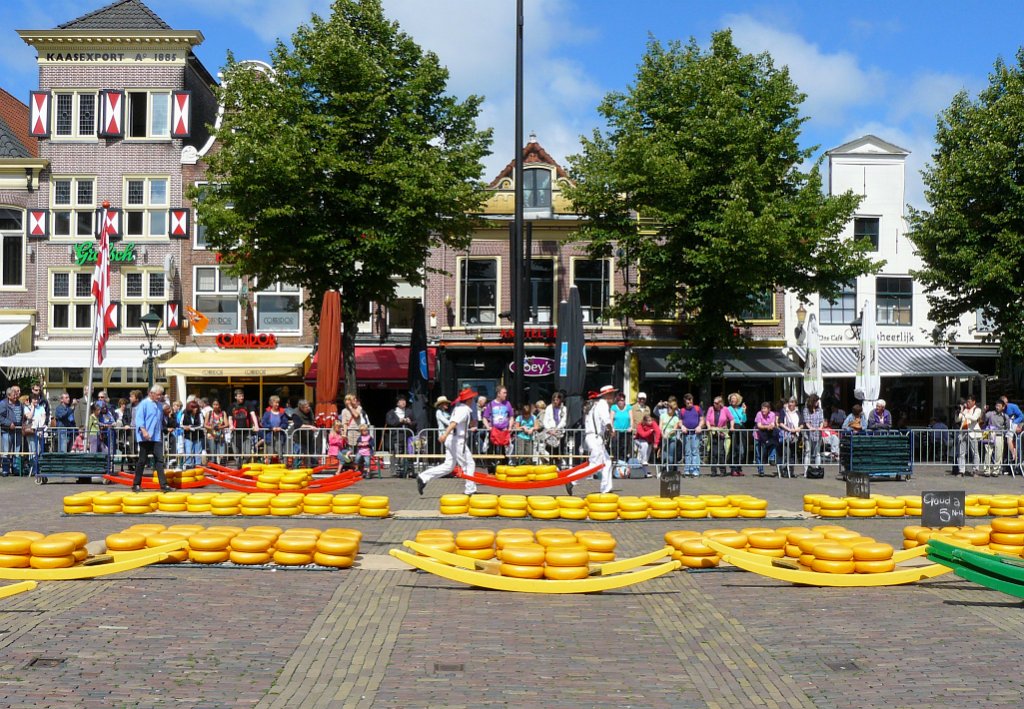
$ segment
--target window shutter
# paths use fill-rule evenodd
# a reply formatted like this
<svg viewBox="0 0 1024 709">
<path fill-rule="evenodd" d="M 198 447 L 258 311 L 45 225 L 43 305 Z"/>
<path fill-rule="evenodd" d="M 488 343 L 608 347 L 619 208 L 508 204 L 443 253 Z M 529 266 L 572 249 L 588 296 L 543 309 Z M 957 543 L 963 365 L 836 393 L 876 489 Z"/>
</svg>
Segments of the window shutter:
<svg viewBox="0 0 1024 709">
<path fill-rule="evenodd" d="M 107 138 L 124 138 L 125 105 L 125 92 L 118 90 L 102 90 L 100 94 L 100 117 L 99 136 Z"/>
<path fill-rule="evenodd" d="M 48 237 L 48 223 L 49 210 L 45 209 L 30 209 L 28 212 L 28 219 L 26 225 L 28 238 L 45 239 Z"/>
<path fill-rule="evenodd" d="M 105 210 L 101 208 L 99 211 L 101 221 L 99 227 L 101 230 L 105 228 L 109 230 L 108 234 L 109 240 L 117 240 L 122 238 L 122 212 L 120 208 L 111 207 Z"/>
<path fill-rule="evenodd" d="M 51 105 L 51 91 L 30 91 L 30 115 L 29 134 L 34 137 L 41 138 L 46 138 L 50 137 Z"/>
<path fill-rule="evenodd" d="M 191 121 L 191 91 L 174 91 L 172 95 L 171 126 L 171 138 L 185 138 L 190 137 Z"/>
<path fill-rule="evenodd" d="M 109 331 L 113 332 L 120 332 L 121 328 L 121 301 L 111 301 L 110 319 L 113 324 Z M 95 318 L 95 310 L 93 315 Z"/>
<path fill-rule="evenodd" d="M 187 208 L 173 208 L 169 210 L 170 238 L 178 238 L 189 239 L 190 218 L 191 210 Z"/>
<path fill-rule="evenodd" d="M 182 311 L 180 302 L 170 301 L 166 305 L 166 319 L 165 328 L 168 332 L 181 329 L 181 315 Z"/>
</svg>

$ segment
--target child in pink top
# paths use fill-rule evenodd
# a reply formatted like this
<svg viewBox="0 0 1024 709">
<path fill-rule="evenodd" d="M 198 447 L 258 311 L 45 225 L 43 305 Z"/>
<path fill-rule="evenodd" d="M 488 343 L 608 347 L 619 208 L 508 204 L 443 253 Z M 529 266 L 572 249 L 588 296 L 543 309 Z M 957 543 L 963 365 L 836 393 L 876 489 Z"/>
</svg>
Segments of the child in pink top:
<svg viewBox="0 0 1024 709">
<path fill-rule="evenodd" d="M 369 427 L 365 424 L 359 425 L 359 434 L 357 437 L 355 445 L 355 462 L 357 467 L 363 474 L 363 478 L 369 478 L 371 474 L 371 469 L 372 460 L 375 450 L 375 439 L 369 432 Z"/>
<path fill-rule="evenodd" d="M 342 424 L 340 420 L 336 420 L 332 425 L 332 429 L 328 436 L 328 457 L 333 457 L 338 460 L 338 467 L 337 472 L 340 473 L 342 468 L 342 460 L 341 451 L 344 447 L 346 442 L 345 437 L 342 433 Z"/>
</svg>

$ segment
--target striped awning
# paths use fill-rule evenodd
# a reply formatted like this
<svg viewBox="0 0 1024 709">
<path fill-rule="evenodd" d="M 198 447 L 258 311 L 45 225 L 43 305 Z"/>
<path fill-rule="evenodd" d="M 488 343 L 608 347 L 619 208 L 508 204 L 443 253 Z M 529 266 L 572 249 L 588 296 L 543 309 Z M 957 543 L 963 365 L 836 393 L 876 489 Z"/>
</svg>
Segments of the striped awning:
<svg viewBox="0 0 1024 709">
<path fill-rule="evenodd" d="M 931 346 L 909 346 L 893 347 L 879 346 L 879 356 L 880 372 L 882 377 L 930 377 L 941 376 L 966 378 L 979 376 L 978 372 L 970 368 L 943 348 Z M 849 346 L 822 346 L 821 351 L 821 360 L 824 377 L 841 378 L 854 378 L 856 372 L 858 347 Z M 798 348 L 797 352 L 802 360 L 805 355 L 804 348 Z"/>
</svg>

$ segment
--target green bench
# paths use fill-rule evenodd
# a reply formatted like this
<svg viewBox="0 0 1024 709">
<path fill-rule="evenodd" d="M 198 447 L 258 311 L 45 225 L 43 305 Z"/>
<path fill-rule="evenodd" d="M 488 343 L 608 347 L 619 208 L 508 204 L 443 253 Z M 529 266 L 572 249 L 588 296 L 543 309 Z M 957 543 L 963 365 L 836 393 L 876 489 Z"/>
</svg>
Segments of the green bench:
<svg viewBox="0 0 1024 709">
<path fill-rule="evenodd" d="M 35 479 L 36 484 L 46 484 L 49 478 L 73 478 L 87 482 L 91 477 L 102 476 L 111 472 L 111 459 L 106 453 L 66 453 L 48 452 L 40 454 L 39 461 L 39 471 Z"/>
</svg>

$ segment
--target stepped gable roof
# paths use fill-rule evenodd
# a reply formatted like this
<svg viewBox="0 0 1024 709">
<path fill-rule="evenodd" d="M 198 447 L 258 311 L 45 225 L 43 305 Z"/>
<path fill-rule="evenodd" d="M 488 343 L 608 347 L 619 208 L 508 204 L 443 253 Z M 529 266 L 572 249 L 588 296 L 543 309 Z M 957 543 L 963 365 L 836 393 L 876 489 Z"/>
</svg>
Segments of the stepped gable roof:
<svg viewBox="0 0 1024 709">
<path fill-rule="evenodd" d="M 38 142 L 30 137 L 28 132 L 29 112 L 29 107 L 4 90 L 0 87 L 0 157 L 11 158 L 37 157 Z"/>
<path fill-rule="evenodd" d="M 173 29 L 140 0 L 117 0 L 110 4 L 58 26 L 54 29 L 85 30 L 169 30 Z"/>
<path fill-rule="evenodd" d="M 531 134 L 529 141 L 523 149 L 523 158 L 524 168 L 533 164 L 545 164 L 555 167 L 557 177 L 568 179 L 568 174 L 541 145 L 537 140 L 535 135 Z M 495 188 L 503 179 L 512 177 L 515 166 L 515 160 L 513 160 L 492 180 L 488 187 Z"/>
</svg>

